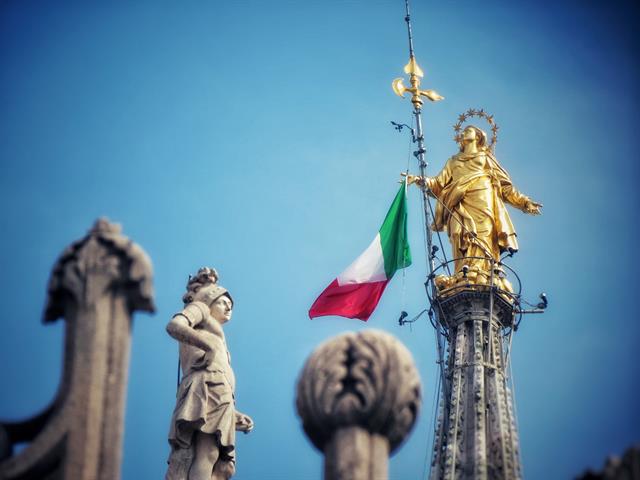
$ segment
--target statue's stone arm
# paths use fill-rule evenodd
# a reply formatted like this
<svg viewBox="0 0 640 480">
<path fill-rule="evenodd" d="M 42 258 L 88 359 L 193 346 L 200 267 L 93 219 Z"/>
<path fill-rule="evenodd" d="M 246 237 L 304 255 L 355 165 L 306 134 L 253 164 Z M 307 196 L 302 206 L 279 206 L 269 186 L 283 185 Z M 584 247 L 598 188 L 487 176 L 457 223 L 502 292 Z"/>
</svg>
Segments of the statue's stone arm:
<svg viewBox="0 0 640 480">
<path fill-rule="evenodd" d="M 180 342 L 194 346 L 201 349 L 206 352 L 212 352 L 212 344 L 206 337 L 207 332 L 193 328 L 204 320 L 206 305 L 196 301 L 186 306 L 183 311 L 175 315 L 169 323 L 166 328 L 169 335 Z"/>
<path fill-rule="evenodd" d="M 253 430 L 254 426 L 254 422 L 252 418 L 248 415 L 243 413 L 236 410 L 235 414 L 236 418 L 236 423 L 235 430 L 240 431 L 247 433 Z"/>
</svg>

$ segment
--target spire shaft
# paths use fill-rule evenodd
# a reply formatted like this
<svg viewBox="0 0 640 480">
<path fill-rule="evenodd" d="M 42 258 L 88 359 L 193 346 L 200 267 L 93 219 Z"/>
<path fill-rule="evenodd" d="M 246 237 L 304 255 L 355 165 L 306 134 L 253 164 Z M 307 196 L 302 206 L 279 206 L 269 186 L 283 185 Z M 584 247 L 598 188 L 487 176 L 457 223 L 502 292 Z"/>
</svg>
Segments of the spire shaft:
<svg viewBox="0 0 640 480">
<path fill-rule="evenodd" d="M 415 130 L 414 143 L 417 143 L 418 149 L 413 153 L 418 161 L 420 172 L 420 176 L 425 177 L 427 164 L 426 159 L 426 151 L 424 139 L 422 116 L 421 108 L 422 104 L 421 95 L 424 93 L 419 89 L 422 72 L 418 66 L 415 58 L 409 0 L 405 0 L 405 21 L 407 25 L 407 29 L 410 59 L 405 71 L 410 74 L 410 81 L 412 88 L 407 90 L 413 93 L 412 101 L 414 108 L 413 112 L 415 121 Z M 432 275 L 435 269 L 434 259 L 432 253 L 433 238 L 431 228 L 430 207 L 427 193 L 423 191 L 422 199 L 426 234 L 429 275 Z"/>
<path fill-rule="evenodd" d="M 410 77 L 411 87 L 407 88 L 402 83 L 402 79 L 396 79 L 392 84 L 395 93 L 402 97 L 406 91 L 412 93 L 413 112 L 415 123 L 413 141 L 418 147 L 414 154 L 418 162 L 421 177 L 426 177 L 427 162 L 422 119 L 422 95 L 433 101 L 438 101 L 444 98 L 431 90 L 424 91 L 420 89 L 420 77 L 424 76 L 415 58 L 411 20 L 409 5 L 409 0 L 405 0 L 405 5 L 407 30 L 410 56 L 409 61 L 404 70 Z M 426 252 L 429 275 L 425 286 L 430 283 L 431 290 L 430 297 L 435 300 L 437 293 L 434 280 L 435 256 L 433 245 L 433 236 L 430 226 L 432 222 L 431 215 L 431 207 L 427 190 L 421 190 L 424 224 L 427 251 Z M 436 330 L 437 345 L 441 379 L 441 383 L 443 390 L 443 398 L 448 398 L 450 386 L 445 374 L 444 363 L 445 354 L 442 336 L 439 325 Z M 438 309 L 433 309 L 433 304 L 429 304 L 430 316 L 434 316 L 435 326 L 440 324 Z M 442 428 L 448 427 L 446 419 L 442 423 Z"/>
<path fill-rule="evenodd" d="M 409 44 L 410 58 L 414 58 L 413 40 L 412 33 L 411 23 L 410 19 L 409 0 L 405 0 L 405 8 L 406 12 L 405 21 L 407 23 L 407 27 Z"/>
</svg>

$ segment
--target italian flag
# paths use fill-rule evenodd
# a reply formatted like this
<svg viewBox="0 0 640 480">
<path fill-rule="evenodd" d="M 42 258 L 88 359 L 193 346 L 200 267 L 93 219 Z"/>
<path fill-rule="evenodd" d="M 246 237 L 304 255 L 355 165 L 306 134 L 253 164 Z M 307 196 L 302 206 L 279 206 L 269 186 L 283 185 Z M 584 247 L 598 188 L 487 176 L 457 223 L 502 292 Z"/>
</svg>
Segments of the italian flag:
<svg viewBox="0 0 640 480">
<path fill-rule="evenodd" d="M 411 255 L 407 237 L 406 183 L 403 182 L 374 240 L 364 252 L 325 289 L 315 301 L 309 311 L 309 318 L 331 315 L 360 319 L 367 322 L 376 307 L 383 292 L 396 271 L 411 265 Z"/>
</svg>

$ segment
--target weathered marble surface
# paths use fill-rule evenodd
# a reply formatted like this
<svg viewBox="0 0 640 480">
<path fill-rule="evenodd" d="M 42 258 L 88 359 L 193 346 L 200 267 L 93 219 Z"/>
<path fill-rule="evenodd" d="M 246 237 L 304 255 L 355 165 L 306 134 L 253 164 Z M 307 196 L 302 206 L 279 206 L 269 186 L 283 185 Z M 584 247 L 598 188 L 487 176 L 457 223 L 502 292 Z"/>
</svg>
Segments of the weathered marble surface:
<svg viewBox="0 0 640 480">
<path fill-rule="evenodd" d="M 410 353 L 397 339 L 382 331 L 370 330 L 358 333 L 349 333 L 338 336 L 320 345 L 308 359 L 298 381 L 297 390 L 297 409 L 302 421 L 304 430 L 313 443 L 325 456 L 324 479 L 329 480 L 385 480 L 388 475 L 388 456 L 396 450 L 407 436 L 415 423 L 421 404 L 420 379 Z"/>
<path fill-rule="evenodd" d="M 29 420 L 0 424 L 0 479 L 117 480 L 120 476 L 125 399 L 129 359 L 132 313 L 136 310 L 154 312 L 151 261 L 140 247 L 121 234 L 120 226 L 100 218 L 84 238 L 70 245 L 62 254 L 52 270 L 44 316 L 44 323 L 65 319 L 65 344 L 62 380 L 56 397 L 45 411 Z M 13 444 L 29 442 L 28 446 L 18 454 L 12 456 Z"/>
<path fill-rule="evenodd" d="M 447 298 L 440 305 L 441 318 L 448 328 L 449 336 L 448 354 L 440 411 L 436 431 L 430 479 L 516 480 L 522 478 L 518 435 L 512 395 L 507 377 L 505 357 L 502 340 L 503 327 L 513 325 L 513 307 L 496 294 L 492 300 L 488 291 L 467 290 Z"/>
<path fill-rule="evenodd" d="M 194 276 L 190 276 L 183 297 L 184 308 L 172 318 L 167 327 L 168 334 L 180 342 L 180 361 L 182 376 L 176 397 L 176 404 L 170 424 L 169 441 L 171 452 L 165 480 L 227 480 L 235 474 L 236 457 L 235 446 L 235 431 L 248 433 L 253 429 L 254 423 L 250 416 L 236 410 L 235 393 L 235 377 L 223 327 L 232 317 L 234 302 L 228 290 L 218 284 L 218 273 L 214 268 L 202 267 Z"/>
</svg>

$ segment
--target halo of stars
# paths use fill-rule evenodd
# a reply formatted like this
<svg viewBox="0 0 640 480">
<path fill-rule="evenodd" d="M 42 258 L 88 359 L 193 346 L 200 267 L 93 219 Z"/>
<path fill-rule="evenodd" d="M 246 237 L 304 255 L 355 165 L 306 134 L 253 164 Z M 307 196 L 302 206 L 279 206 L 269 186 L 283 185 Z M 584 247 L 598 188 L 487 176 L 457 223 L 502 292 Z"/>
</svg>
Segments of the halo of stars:
<svg viewBox="0 0 640 480">
<path fill-rule="evenodd" d="M 493 152 L 495 150 L 495 146 L 497 142 L 497 134 L 499 127 L 494 121 L 494 116 L 488 114 L 482 109 L 470 109 L 458 116 L 458 122 L 453 127 L 455 134 L 454 139 L 457 143 L 461 143 L 462 139 L 462 133 L 461 135 L 462 126 L 468 119 L 474 117 L 483 118 L 490 124 L 492 135 L 488 148 Z"/>
</svg>

